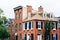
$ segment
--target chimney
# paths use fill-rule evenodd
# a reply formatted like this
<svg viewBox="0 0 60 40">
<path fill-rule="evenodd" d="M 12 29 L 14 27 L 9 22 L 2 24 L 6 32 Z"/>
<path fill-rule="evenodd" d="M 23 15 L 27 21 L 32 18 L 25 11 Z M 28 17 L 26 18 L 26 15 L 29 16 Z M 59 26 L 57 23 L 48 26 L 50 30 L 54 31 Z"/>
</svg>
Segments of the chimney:
<svg viewBox="0 0 60 40">
<path fill-rule="evenodd" d="M 39 7 L 38 8 L 38 12 L 43 13 L 43 7 L 41 6 Z"/>
<path fill-rule="evenodd" d="M 32 10 L 32 6 L 28 5 L 27 6 L 27 16 L 29 20 L 31 17 Z"/>
<path fill-rule="evenodd" d="M 30 12 L 31 14 L 32 10 L 32 6 L 28 5 L 27 6 L 27 12 Z"/>
</svg>

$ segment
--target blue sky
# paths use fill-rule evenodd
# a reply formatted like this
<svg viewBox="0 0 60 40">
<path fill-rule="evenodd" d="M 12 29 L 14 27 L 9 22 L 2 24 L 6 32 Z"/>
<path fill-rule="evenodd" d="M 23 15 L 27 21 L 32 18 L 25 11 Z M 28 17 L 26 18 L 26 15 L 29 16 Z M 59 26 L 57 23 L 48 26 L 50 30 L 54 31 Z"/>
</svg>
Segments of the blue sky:
<svg viewBox="0 0 60 40">
<path fill-rule="evenodd" d="M 60 17 L 60 0 L 0 0 L 0 9 L 1 7 L 4 11 L 4 16 L 6 16 L 8 18 L 14 18 L 14 13 L 13 8 L 21 5 L 25 7 L 26 5 L 30 5 L 34 8 L 33 9 L 37 10 L 40 5 L 44 8 L 44 10 L 48 12 L 52 12 L 54 15 L 58 17 L 59 15 Z"/>
</svg>

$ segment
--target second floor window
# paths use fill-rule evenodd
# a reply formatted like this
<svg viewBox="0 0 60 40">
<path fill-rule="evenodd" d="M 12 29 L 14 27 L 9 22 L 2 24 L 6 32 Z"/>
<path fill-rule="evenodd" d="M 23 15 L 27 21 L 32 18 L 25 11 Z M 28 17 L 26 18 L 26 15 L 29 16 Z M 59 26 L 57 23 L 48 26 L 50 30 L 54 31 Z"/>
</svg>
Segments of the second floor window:
<svg viewBox="0 0 60 40">
<path fill-rule="evenodd" d="M 24 30 L 27 29 L 27 30 L 32 29 L 33 29 L 33 21 L 29 22 L 23 23 Z"/>
<path fill-rule="evenodd" d="M 42 25 L 41 26 L 42 22 L 41 21 L 37 21 L 36 23 L 36 27 L 37 29 L 41 29 Z"/>
<path fill-rule="evenodd" d="M 56 22 L 53 22 L 53 30 L 56 30 L 57 29 L 57 25 Z"/>
</svg>

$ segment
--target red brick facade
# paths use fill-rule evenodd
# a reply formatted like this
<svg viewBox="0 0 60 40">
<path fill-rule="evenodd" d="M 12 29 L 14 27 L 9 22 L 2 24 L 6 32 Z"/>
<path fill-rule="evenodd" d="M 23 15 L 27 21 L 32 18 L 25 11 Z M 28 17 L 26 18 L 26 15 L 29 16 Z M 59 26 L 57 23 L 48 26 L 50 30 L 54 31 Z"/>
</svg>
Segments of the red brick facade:
<svg viewBox="0 0 60 40">
<path fill-rule="evenodd" d="M 37 40 L 37 34 L 40 33 L 42 34 L 42 40 L 44 40 L 44 24 L 45 20 L 33 19 L 33 20 L 23 21 L 21 17 L 23 12 L 23 7 L 19 6 L 19 7 L 14 8 L 15 17 L 14 24 L 14 29 L 15 31 L 13 33 L 12 28 L 13 27 L 11 22 L 10 27 L 10 33 L 11 35 L 10 40 L 13 40 L 12 37 L 14 37 L 14 40 L 20 40 L 24 40 L 24 34 L 31 34 L 29 35 L 33 34 L 34 36 L 34 40 Z M 29 29 L 31 30 L 23 30 L 23 26 L 24 28 L 23 23 L 28 22 L 32 21 L 34 23 L 33 26 L 33 30 Z M 60 29 L 58 28 L 55 30 L 52 29 L 50 33 L 50 36 L 51 40 L 52 40 L 52 34 L 58 34 L 58 40 L 60 40 Z M 36 21 L 41 21 L 42 22 L 42 26 L 41 30 L 36 29 Z M 30 12 L 32 13 L 32 6 L 28 6 L 27 4 L 27 13 Z M 41 13 L 43 12 L 43 8 L 41 6 L 38 8 L 38 12 L 42 12 Z M 17 29 L 18 30 L 15 30 L 16 24 L 18 26 Z M 56 23 L 57 23 L 57 21 L 53 21 Z M 22 37 L 20 35 L 21 33 Z M 17 17 L 15 16 L 18 15 Z M 14 34 L 17 33 L 16 35 Z M 17 34 L 17 39 L 16 37 Z M 29 39 L 31 40 L 31 38 Z M 15 36 L 12 36 L 13 35 Z"/>
</svg>

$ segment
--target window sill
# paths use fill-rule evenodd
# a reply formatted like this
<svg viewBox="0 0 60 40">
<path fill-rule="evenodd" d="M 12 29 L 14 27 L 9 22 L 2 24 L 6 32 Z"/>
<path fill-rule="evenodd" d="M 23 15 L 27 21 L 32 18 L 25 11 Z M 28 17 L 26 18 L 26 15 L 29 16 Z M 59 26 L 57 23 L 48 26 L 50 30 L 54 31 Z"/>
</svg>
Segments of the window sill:
<svg viewBox="0 0 60 40">
<path fill-rule="evenodd" d="M 41 30 L 41 28 L 38 28 L 38 30 Z"/>
<path fill-rule="evenodd" d="M 56 28 L 53 28 L 53 30 L 56 30 Z"/>
</svg>

